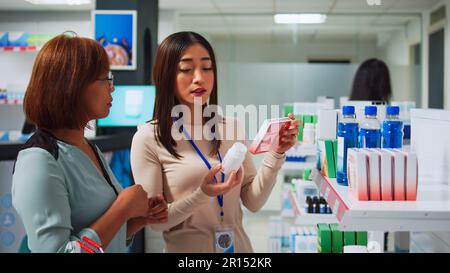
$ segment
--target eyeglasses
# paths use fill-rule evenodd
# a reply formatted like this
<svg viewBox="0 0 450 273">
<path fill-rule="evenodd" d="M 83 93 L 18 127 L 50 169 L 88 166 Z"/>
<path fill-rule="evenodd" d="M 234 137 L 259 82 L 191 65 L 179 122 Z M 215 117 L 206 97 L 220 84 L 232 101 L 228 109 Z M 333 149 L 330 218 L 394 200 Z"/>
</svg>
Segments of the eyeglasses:
<svg viewBox="0 0 450 273">
<path fill-rule="evenodd" d="M 108 76 L 105 78 L 98 79 L 96 80 L 103 81 L 108 81 L 108 82 L 111 88 L 114 84 L 114 76 L 110 70 L 108 73 Z"/>
</svg>

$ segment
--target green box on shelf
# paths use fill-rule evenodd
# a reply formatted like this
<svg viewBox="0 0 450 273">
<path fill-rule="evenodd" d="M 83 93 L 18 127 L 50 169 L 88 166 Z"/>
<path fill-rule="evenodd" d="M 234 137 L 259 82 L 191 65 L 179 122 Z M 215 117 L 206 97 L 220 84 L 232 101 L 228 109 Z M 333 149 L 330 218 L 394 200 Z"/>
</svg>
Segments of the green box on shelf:
<svg viewBox="0 0 450 273">
<path fill-rule="evenodd" d="M 313 123 L 313 115 L 303 115 L 303 124 L 308 123 Z"/>
<path fill-rule="evenodd" d="M 337 139 L 333 140 L 332 139 L 333 151 L 334 161 L 335 173 L 337 173 L 337 169 L 338 155 L 337 151 L 338 143 Z"/>
<path fill-rule="evenodd" d="M 303 180 L 311 181 L 310 175 L 311 175 L 312 170 L 310 169 L 304 169 L 303 172 Z"/>
<path fill-rule="evenodd" d="M 318 121 L 318 115 L 313 115 L 312 118 L 312 123 L 316 124 Z"/>
<path fill-rule="evenodd" d="M 321 253 L 331 253 L 331 232 L 330 228 L 328 224 L 317 224 L 317 231 L 318 237 L 317 235 L 318 245 L 318 252 Z"/>
<path fill-rule="evenodd" d="M 295 117 L 297 120 L 301 120 L 302 121 L 301 125 L 297 128 L 299 128 L 298 140 L 301 141 L 303 140 L 303 131 L 304 127 L 303 120 L 303 115 L 295 115 Z"/>
<path fill-rule="evenodd" d="M 286 117 L 287 117 L 289 113 L 294 113 L 294 109 L 293 104 L 289 103 L 285 103 L 284 105 L 283 103 L 283 116 Z"/>
<path fill-rule="evenodd" d="M 319 151 L 320 155 L 320 164 L 322 173 L 326 176 L 330 178 L 336 178 L 336 173 L 337 151 L 337 140 L 327 139 L 319 139 L 318 144 Z"/>
<path fill-rule="evenodd" d="M 339 225 L 337 224 L 329 224 L 330 227 L 332 239 L 332 253 L 343 253 L 343 232 L 339 230 Z"/>
<path fill-rule="evenodd" d="M 357 245 L 367 246 L 368 240 L 368 233 L 365 231 L 361 232 L 357 232 L 356 234 L 356 237 Z"/>
<path fill-rule="evenodd" d="M 356 245 L 356 233 L 352 231 L 344 231 L 344 244 L 345 246 L 350 245 Z"/>
</svg>

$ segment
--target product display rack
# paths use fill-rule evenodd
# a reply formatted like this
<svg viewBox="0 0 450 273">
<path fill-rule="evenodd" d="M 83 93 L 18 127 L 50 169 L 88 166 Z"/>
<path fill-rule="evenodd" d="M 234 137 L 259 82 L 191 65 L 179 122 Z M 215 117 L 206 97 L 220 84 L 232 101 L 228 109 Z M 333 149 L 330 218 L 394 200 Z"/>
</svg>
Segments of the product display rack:
<svg viewBox="0 0 450 273">
<path fill-rule="evenodd" d="M 314 226 L 319 223 L 329 224 L 338 223 L 339 223 L 335 215 L 333 214 L 319 214 L 307 213 L 303 213 L 296 217 L 295 218 L 295 223 L 296 225 L 307 226 Z"/>
<path fill-rule="evenodd" d="M 3 46 L 1 47 L 0 48 L 0 52 L 36 52 L 40 50 L 40 47 L 36 46 Z"/>
<path fill-rule="evenodd" d="M 307 162 L 302 162 L 286 161 L 282 166 L 282 170 L 296 170 L 300 171 L 306 169 L 312 169 L 316 166 L 316 162 L 306 161 Z"/>
<path fill-rule="evenodd" d="M 15 105 L 19 104 L 19 105 L 23 104 L 23 99 L 0 99 L 0 105 L 9 104 Z"/>
<path fill-rule="evenodd" d="M 311 175 L 321 194 L 330 206 L 339 223 L 342 230 L 364 231 L 368 230 L 377 231 L 418 231 L 427 232 L 450 231 L 450 186 L 443 184 L 428 184 L 419 182 L 417 201 L 359 201 L 353 195 L 348 186 L 342 186 L 336 183 L 336 179 L 332 179 L 325 177 L 315 168 Z"/>
<path fill-rule="evenodd" d="M 107 135 L 98 136 L 89 139 L 96 145 L 97 145 L 102 152 L 109 152 L 117 150 L 128 149 L 130 148 L 132 140 L 134 133 L 119 133 L 121 134 Z M 0 142 L 0 160 L 15 160 L 18 153 L 25 141 L 10 141 L 6 142 Z"/>
</svg>

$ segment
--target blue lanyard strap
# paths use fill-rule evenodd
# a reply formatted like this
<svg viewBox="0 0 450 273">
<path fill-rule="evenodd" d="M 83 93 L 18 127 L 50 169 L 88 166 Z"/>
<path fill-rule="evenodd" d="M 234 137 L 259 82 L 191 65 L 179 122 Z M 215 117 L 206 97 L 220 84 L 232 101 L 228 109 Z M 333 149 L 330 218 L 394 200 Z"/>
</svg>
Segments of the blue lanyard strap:
<svg viewBox="0 0 450 273">
<path fill-rule="evenodd" d="M 205 164 L 210 171 L 212 169 L 211 165 L 208 160 L 207 160 L 186 130 L 185 131 L 183 127 L 183 132 L 186 137 L 191 145 Z M 223 205 L 223 195 L 218 195 L 217 197 L 218 203 L 221 209 L 220 216 L 222 221 L 224 216 Z M 221 183 L 224 183 L 225 178 L 225 174 L 221 171 Z M 218 158 L 220 163 L 222 163 L 222 159 L 219 151 L 217 151 L 218 153 Z M 214 175 L 214 180 L 217 184 L 217 180 L 215 176 Z M 174 122 L 176 122 L 175 120 L 174 118 Z"/>
</svg>

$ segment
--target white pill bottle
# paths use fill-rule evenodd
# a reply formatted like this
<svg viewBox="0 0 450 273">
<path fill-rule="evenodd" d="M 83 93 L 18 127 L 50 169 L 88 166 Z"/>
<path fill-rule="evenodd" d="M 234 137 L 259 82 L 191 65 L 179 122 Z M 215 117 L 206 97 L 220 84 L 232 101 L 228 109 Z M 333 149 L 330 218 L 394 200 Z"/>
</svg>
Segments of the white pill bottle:
<svg viewBox="0 0 450 273">
<path fill-rule="evenodd" d="M 225 175 L 229 174 L 233 171 L 238 171 L 242 164 L 245 158 L 245 156 L 247 152 L 247 147 L 243 144 L 239 142 L 235 142 L 232 146 L 228 151 L 223 159 L 222 164 L 222 170 Z"/>
</svg>

